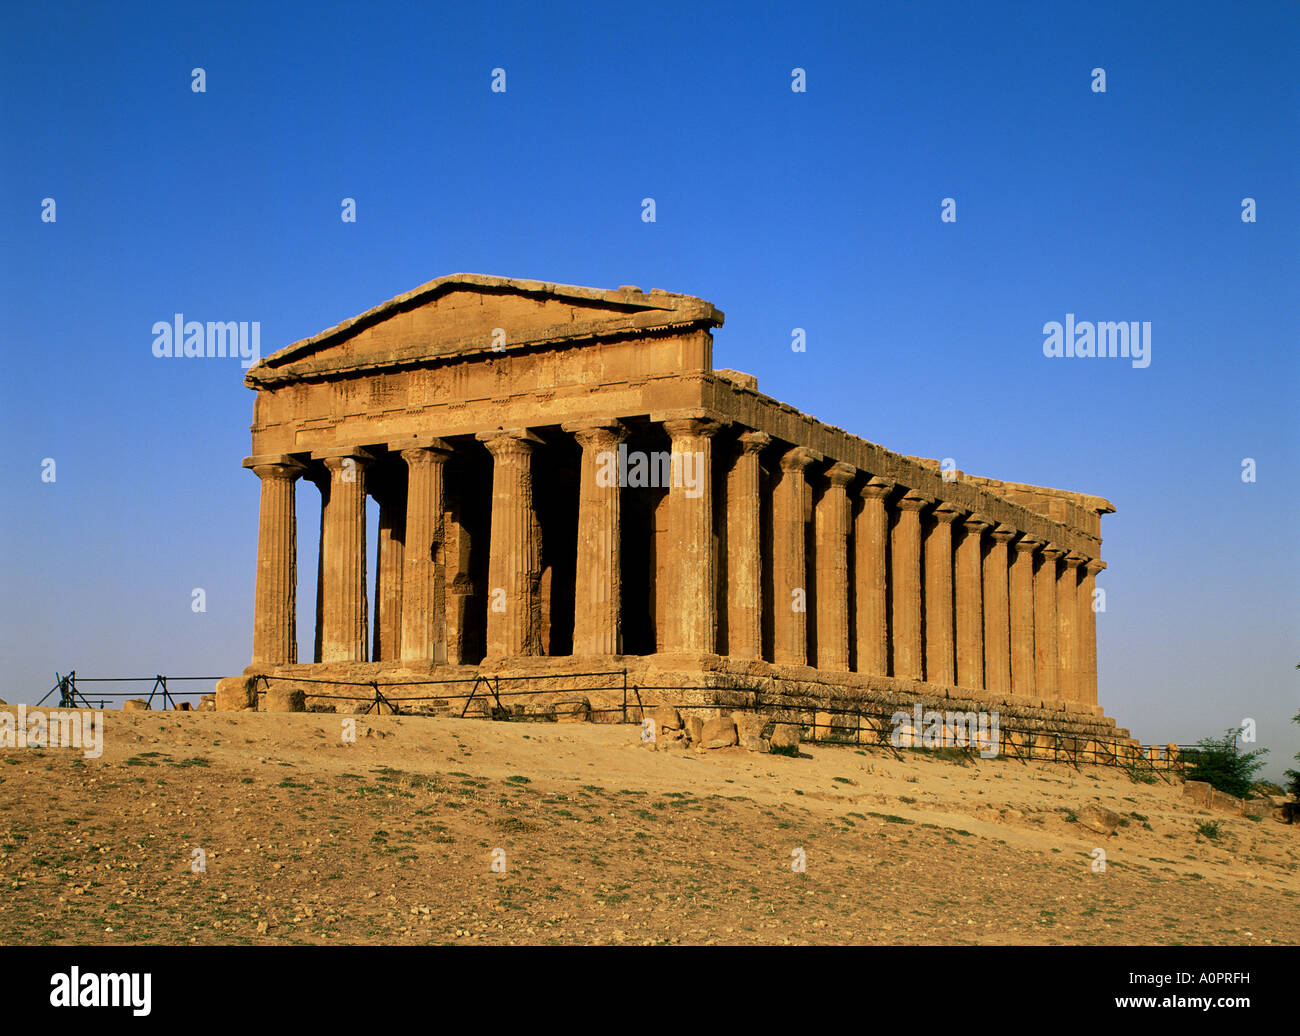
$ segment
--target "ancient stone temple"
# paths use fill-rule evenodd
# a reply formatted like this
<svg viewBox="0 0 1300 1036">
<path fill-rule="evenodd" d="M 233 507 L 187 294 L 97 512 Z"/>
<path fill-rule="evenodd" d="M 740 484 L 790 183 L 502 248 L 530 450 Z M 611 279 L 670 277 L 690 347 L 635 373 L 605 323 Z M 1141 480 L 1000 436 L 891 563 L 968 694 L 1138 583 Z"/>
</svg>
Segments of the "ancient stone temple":
<svg viewBox="0 0 1300 1036">
<path fill-rule="evenodd" d="M 261 483 L 252 673 L 402 676 L 486 672 L 549 675 L 627 668 L 635 679 L 694 687 L 751 686 L 754 680 L 780 678 L 825 687 L 829 695 L 888 694 L 899 700 L 964 699 L 1088 716 L 1108 724 L 1098 705 L 1094 581 L 1100 570 L 1100 516 L 1114 509 L 1101 497 L 941 471 L 937 462 L 902 455 L 817 420 L 759 391 L 754 377 L 712 366 L 712 336 L 724 315 L 701 298 L 633 287 L 604 290 L 462 273 L 440 278 L 267 357 L 248 371 L 246 383 L 256 391 L 249 467 Z M 315 572 L 298 578 L 298 507 L 321 513 Z M 315 600 L 315 658 L 297 658 L 296 605 Z M 377 537 L 368 544 L 367 506 L 377 509 Z M 375 551 L 373 593 L 367 577 L 367 551 Z"/>
</svg>

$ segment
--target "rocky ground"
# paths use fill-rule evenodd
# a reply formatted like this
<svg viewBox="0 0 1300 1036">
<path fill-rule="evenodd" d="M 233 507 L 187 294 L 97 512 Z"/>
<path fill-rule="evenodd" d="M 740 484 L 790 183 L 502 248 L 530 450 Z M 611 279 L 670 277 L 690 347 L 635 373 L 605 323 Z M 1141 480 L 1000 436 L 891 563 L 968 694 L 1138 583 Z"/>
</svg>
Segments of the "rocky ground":
<svg viewBox="0 0 1300 1036">
<path fill-rule="evenodd" d="M 635 726 L 525 723 L 414 717 L 356 717 L 356 742 L 342 740 L 343 716 L 309 714 L 110 712 L 102 758 L 88 759 L 74 749 L 0 748 L 0 943 L 86 943 L 967 944 L 1252 944 L 1300 942 L 1300 827 L 1199 810 L 1174 785 L 1138 783 L 1116 769 L 956 757 L 956 753 L 804 744 L 797 758 L 729 749 L 646 751 Z M 1111 836 L 1088 829 L 1093 806 L 1117 813 L 1121 824 Z"/>
</svg>

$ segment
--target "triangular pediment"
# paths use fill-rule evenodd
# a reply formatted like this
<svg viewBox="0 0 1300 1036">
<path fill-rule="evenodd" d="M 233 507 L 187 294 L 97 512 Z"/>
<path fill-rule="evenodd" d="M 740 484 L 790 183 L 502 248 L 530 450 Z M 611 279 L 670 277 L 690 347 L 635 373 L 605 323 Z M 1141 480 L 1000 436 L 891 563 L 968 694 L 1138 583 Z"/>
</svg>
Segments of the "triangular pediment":
<svg viewBox="0 0 1300 1036">
<path fill-rule="evenodd" d="M 724 316 L 708 302 L 692 296 L 630 288 L 607 290 L 474 274 L 453 274 L 430 282 L 337 325 L 269 355 L 249 370 L 245 381 L 252 387 L 278 382 L 398 366 L 533 345 L 575 343 L 605 336 L 675 327 L 721 325 Z"/>
</svg>

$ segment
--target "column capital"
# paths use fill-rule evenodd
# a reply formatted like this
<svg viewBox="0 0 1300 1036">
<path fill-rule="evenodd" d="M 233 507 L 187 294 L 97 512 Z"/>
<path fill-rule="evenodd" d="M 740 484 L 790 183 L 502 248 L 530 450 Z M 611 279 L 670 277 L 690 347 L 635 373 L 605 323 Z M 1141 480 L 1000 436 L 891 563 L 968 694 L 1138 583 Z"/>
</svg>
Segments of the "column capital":
<svg viewBox="0 0 1300 1036">
<path fill-rule="evenodd" d="M 673 440 L 684 437 L 697 437 L 710 438 L 717 434 L 723 426 L 723 422 L 712 416 L 696 416 L 689 413 L 683 416 L 669 416 L 660 422 L 664 429 Z"/>
<path fill-rule="evenodd" d="M 963 523 L 966 529 L 969 534 L 980 535 L 986 530 L 992 527 L 994 523 L 983 515 L 977 512 L 972 512 L 963 519 Z"/>
<path fill-rule="evenodd" d="M 417 464 L 440 463 L 444 462 L 453 452 L 450 447 L 444 449 L 433 446 L 425 446 L 421 447 L 409 447 L 401 450 L 400 455 L 409 468 Z"/>
<path fill-rule="evenodd" d="M 824 459 L 822 454 L 810 448 L 801 446 L 795 446 L 783 454 L 780 460 L 780 468 L 784 471 L 794 471 L 803 472 L 811 465 Z"/>
<path fill-rule="evenodd" d="M 542 444 L 541 438 L 526 428 L 514 428 L 476 433 L 475 438 L 484 444 L 494 457 L 506 455 L 530 454 L 534 448 Z"/>
<path fill-rule="evenodd" d="M 1026 554 L 1031 554 L 1039 549 L 1042 545 L 1042 541 L 1039 541 L 1026 534 L 1016 541 L 1014 546 L 1017 551 Z"/>
<path fill-rule="evenodd" d="M 1087 560 L 1086 556 L 1080 554 L 1076 552 L 1072 551 L 1065 556 L 1064 561 L 1067 567 L 1075 568 Z"/>
<path fill-rule="evenodd" d="M 858 470 L 854 465 L 841 461 L 833 464 L 825 473 L 832 486 L 845 487 L 857 476 Z"/>
<path fill-rule="evenodd" d="M 602 448 L 610 448 L 628 439 L 629 431 L 619 420 L 607 420 L 605 421 L 571 422 L 562 424 L 560 429 L 574 436 L 575 440 L 585 449 L 589 447 Z"/>
<path fill-rule="evenodd" d="M 885 500 L 895 487 L 895 482 L 876 476 L 871 476 L 861 489 L 859 494 L 865 499 Z"/>
<path fill-rule="evenodd" d="M 906 511 L 919 511 L 923 508 L 931 503 L 931 499 L 913 490 L 908 490 L 904 495 L 896 501 L 896 507 L 901 510 Z"/>
<path fill-rule="evenodd" d="M 1016 536 L 1017 531 L 1014 527 L 1003 524 L 998 524 L 993 530 L 990 535 L 996 541 L 1002 543 L 1008 543 Z"/>
<path fill-rule="evenodd" d="M 328 451 L 327 455 L 318 456 L 326 468 L 331 473 L 349 470 L 363 470 L 371 464 L 375 459 L 373 455 L 367 451 L 357 448 L 335 451 Z M 312 457 L 318 457 L 314 452 Z"/>
<path fill-rule="evenodd" d="M 1085 572 L 1094 576 L 1107 568 L 1107 564 L 1099 559 L 1085 559 L 1084 568 Z"/>
<path fill-rule="evenodd" d="M 1066 555 L 1066 551 L 1048 542 L 1042 549 L 1042 557 L 1047 561 L 1054 563 Z"/>
<path fill-rule="evenodd" d="M 772 440 L 771 436 L 765 432 L 753 430 L 746 430 L 739 435 L 737 441 L 737 452 L 742 455 L 757 452 L 767 446 Z"/>
<path fill-rule="evenodd" d="M 936 506 L 933 512 L 933 516 L 937 521 L 950 525 L 964 516 L 965 512 L 944 501 L 940 501 Z"/>
<path fill-rule="evenodd" d="M 251 470 L 261 479 L 281 479 L 292 481 L 303 475 L 307 466 L 289 454 L 272 454 L 270 455 L 256 455 L 243 459 L 242 466 Z"/>
</svg>

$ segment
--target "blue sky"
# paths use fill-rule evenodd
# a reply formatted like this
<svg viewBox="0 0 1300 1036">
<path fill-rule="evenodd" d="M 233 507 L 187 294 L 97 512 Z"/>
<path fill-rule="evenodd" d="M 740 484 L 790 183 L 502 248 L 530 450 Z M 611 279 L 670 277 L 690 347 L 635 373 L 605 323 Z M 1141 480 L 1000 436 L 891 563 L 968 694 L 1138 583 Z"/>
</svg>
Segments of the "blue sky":
<svg viewBox="0 0 1300 1036">
<path fill-rule="evenodd" d="M 1297 431 L 1298 21 L 1294 4 L 660 4 L 648 9 L 605 4 L 99 6 L 49 3 L 0 13 L 0 299 L 6 372 L 0 392 L 5 494 L 0 697 L 33 701 L 68 667 L 85 674 L 238 673 L 249 660 L 258 488 L 244 469 L 252 401 L 237 360 L 156 360 L 151 325 L 172 318 L 260 321 L 267 353 L 446 272 L 471 271 L 604 287 L 632 284 L 702 295 L 728 314 L 715 339 L 715 364 L 756 374 L 760 389 L 895 451 L 953 460 L 970 473 L 1102 494 L 1119 508 L 1103 522 L 1107 612 L 1099 618 L 1101 696 L 1107 711 L 1145 740 L 1185 742 L 1255 718 L 1275 776 L 1296 752 L 1300 645 Z M 1152 362 L 1044 358 L 1042 325 L 1076 318 L 1152 322 Z M 807 329 L 807 353 L 791 352 L 791 328 Z M 340 221 L 342 198 L 356 198 L 357 223 Z M 956 199 L 957 222 L 940 222 L 942 198 Z M 1256 199 L 1257 223 L 1241 221 L 1242 198 Z M 656 199 L 656 223 L 641 222 L 642 198 Z M 806 69 L 807 93 L 790 90 L 793 68 Z M 207 612 L 191 611 L 192 588 L 206 590 Z M 206 93 L 191 91 L 192 68 L 206 70 Z M 489 90 L 496 67 L 506 69 L 506 93 Z M 55 199 L 57 222 L 42 222 L 42 199 Z M 1106 93 L 1090 89 L 1095 67 L 1106 69 Z M 56 460 L 56 482 L 41 481 L 43 459 Z M 1257 482 L 1240 478 L 1245 457 L 1257 462 Z"/>
</svg>

